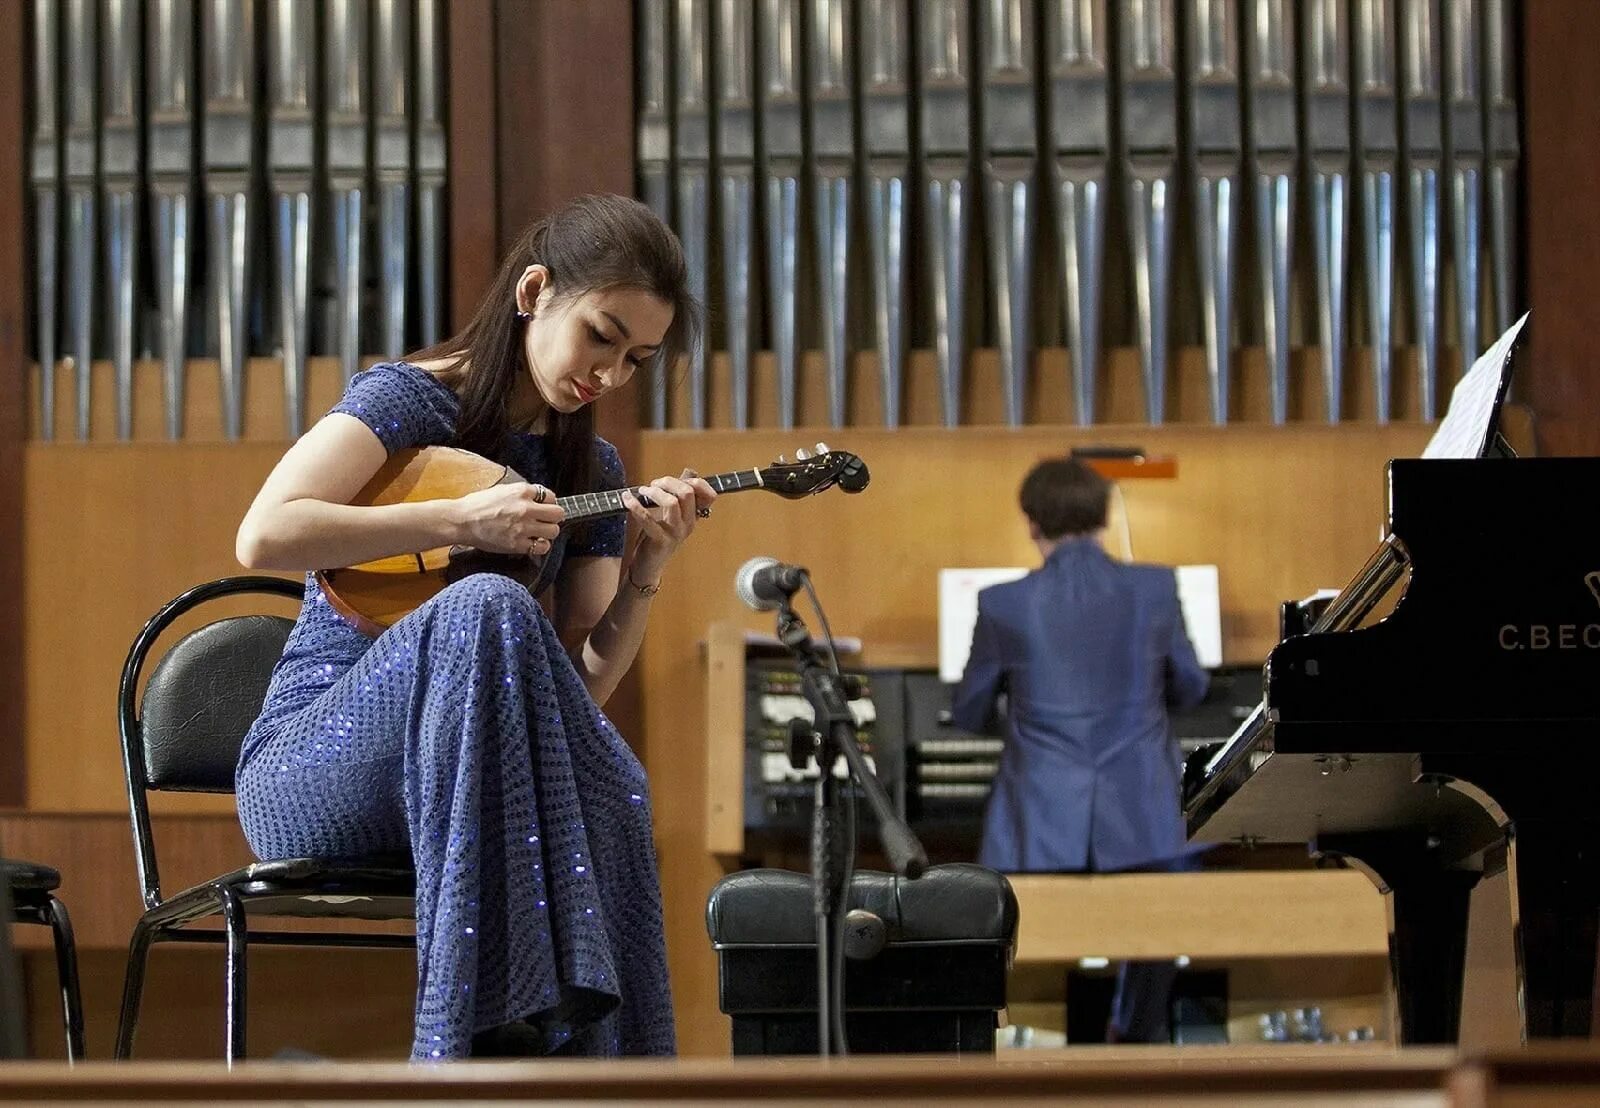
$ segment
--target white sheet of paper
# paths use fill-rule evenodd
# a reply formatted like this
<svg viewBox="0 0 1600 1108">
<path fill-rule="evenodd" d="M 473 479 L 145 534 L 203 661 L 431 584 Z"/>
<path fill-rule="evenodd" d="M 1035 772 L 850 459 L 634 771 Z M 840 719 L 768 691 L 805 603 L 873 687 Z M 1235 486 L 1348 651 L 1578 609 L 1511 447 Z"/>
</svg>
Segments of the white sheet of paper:
<svg viewBox="0 0 1600 1108">
<path fill-rule="evenodd" d="M 1187 565 L 1176 567 L 1178 593 L 1188 635 L 1201 665 L 1209 670 L 1221 667 L 1223 660 L 1219 576 L 1218 567 L 1214 565 Z"/>
<path fill-rule="evenodd" d="M 1476 459 L 1481 453 L 1504 364 L 1512 346 L 1528 318 L 1526 311 L 1504 334 L 1479 357 L 1453 390 L 1447 412 L 1423 452 L 1422 458 L 1461 459 Z"/>
<path fill-rule="evenodd" d="M 1031 571 L 1022 567 L 941 568 L 938 586 L 939 668 L 941 682 L 958 683 L 967 663 L 977 611 L 977 595 L 983 588 L 1020 578 Z M 1207 668 L 1215 668 L 1223 664 L 1219 578 L 1216 565 L 1176 566 L 1179 596 L 1187 630 L 1199 661 Z"/>
<path fill-rule="evenodd" d="M 938 599 L 939 670 L 941 682 L 952 683 L 959 682 L 968 660 L 977 612 L 977 595 L 980 590 L 992 585 L 1018 579 L 1031 571 L 1023 567 L 992 567 L 988 568 L 946 568 L 939 571 Z"/>
</svg>

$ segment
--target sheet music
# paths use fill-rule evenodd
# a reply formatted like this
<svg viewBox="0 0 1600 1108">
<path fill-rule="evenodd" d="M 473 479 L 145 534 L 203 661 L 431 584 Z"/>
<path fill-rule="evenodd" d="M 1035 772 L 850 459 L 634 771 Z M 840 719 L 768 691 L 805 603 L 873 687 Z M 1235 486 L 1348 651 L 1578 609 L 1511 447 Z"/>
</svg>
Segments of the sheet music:
<svg viewBox="0 0 1600 1108">
<path fill-rule="evenodd" d="M 946 568 L 939 571 L 938 600 L 939 671 L 941 681 L 954 684 L 960 680 L 968 659 L 977 612 L 977 595 L 983 588 L 1018 579 L 1031 571 L 1022 567 L 983 567 L 979 568 Z M 1219 580 L 1216 565 L 1175 566 L 1180 603 L 1188 633 L 1202 667 L 1213 670 L 1223 662 Z"/>
<path fill-rule="evenodd" d="M 1447 413 L 1422 453 L 1422 458 L 1473 459 L 1481 456 L 1507 358 L 1529 315 L 1525 312 L 1474 364 L 1455 387 Z"/>
<path fill-rule="evenodd" d="M 960 680 L 969 655 L 977 612 L 977 595 L 981 589 L 1020 578 L 1030 571 L 1024 567 L 944 568 L 939 571 L 938 594 L 939 674 L 942 682 L 955 683 Z"/>
<path fill-rule="evenodd" d="M 1217 669 L 1223 663 L 1222 631 L 1218 567 L 1214 565 L 1183 565 L 1175 567 L 1179 598 L 1187 633 L 1200 664 L 1207 669 Z"/>
</svg>

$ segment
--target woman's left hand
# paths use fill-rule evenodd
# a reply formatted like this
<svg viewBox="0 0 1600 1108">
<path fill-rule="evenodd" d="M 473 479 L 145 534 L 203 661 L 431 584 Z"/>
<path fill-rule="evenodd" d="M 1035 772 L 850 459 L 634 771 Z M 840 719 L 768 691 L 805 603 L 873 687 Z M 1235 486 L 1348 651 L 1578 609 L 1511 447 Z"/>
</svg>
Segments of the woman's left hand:
<svg viewBox="0 0 1600 1108">
<path fill-rule="evenodd" d="M 632 564 L 631 575 L 639 585 L 646 586 L 657 582 L 666 563 L 693 531 L 697 520 L 709 514 L 711 504 L 719 494 L 692 470 L 685 469 L 680 477 L 659 477 L 644 488 L 653 505 L 647 508 L 631 490 L 623 492 L 623 501 L 640 528 L 641 539 Z"/>
</svg>

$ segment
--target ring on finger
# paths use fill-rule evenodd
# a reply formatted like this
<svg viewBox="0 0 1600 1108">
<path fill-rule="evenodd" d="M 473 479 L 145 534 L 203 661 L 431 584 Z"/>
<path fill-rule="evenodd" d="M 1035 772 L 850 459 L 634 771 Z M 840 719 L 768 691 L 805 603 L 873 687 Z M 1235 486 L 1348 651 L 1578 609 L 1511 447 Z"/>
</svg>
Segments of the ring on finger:
<svg viewBox="0 0 1600 1108">
<path fill-rule="evenodd" d="M 707 507 L 697 507 L 695 513 L 697 518 L 704 519 L 711 517 L 711 509 Z"/>
</svg>

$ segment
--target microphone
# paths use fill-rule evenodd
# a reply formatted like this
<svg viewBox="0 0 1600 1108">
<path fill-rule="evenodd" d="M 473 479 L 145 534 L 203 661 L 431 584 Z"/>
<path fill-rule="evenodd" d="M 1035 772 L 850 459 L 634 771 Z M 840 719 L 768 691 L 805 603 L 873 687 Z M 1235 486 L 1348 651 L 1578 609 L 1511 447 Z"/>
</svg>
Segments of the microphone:
<svg viewBox="0 0 1600 1108">
<path fill-rule="evenodd" d="M 752 609 L 758 611 L 777 610 L 785 606 L 794 593 L 804 587 L 807 571 L 802 567 L 782 563 L 771 557 L 757 556 L 746 561 L 735 574 L 735 591 L 739 598 Z"/>
</svg>

